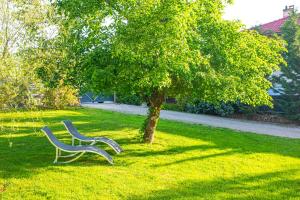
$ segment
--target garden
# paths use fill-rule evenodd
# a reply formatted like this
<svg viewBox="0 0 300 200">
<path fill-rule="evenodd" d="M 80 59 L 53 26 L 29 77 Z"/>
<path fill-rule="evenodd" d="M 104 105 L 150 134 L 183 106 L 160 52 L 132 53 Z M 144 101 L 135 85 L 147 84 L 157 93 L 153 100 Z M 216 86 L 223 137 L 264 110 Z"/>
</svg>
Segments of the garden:
<svg viewBox="0 0 300 200">
<path fill-rule="evenodd" d="M 292 12 L 283 26 L 281 35 L 261 32 L 259 27 L 249 29 L 239 21 L 223 19 L 225 7 L 233 3 L 229 0 L 192 0 L 144 0 L 108 0 L 104 1 L 82 0 L 29 1 L 25 0 L 0 0 L 0 199 L 205 199 L 279 199 L 300 199 L 300 140 L 288 138 L 263 135 L 166 120 L 160 120 L 161 109 L 166 109 L 193 113 L 226 116 L 250 112 L 259 113 L 264 109 L 268 112 L 280 111 L 279 116 L 292 123 L 299 124 L 300 108 L 299 88 L 300 38 L 299 14 Z M 148 111 L 147 116 L 131 115 L 97 109 L 81 107 L 80 97 L 86 94 L 114 95 L 114 100 L 121 103 L 144 105 Z M 281 95 L 278 101 L 268 92 L 280 84 L 278 91 Z M 62 158 L 71 158 L 68 163 L 60 162 Z M 73 123 L 75 127 L 68 127 L 64 122 Z M 167 104 L 169 98 L 174 104 Z M 282 72 L 277 76 L 273 76 L 278 71 Z"/>
</svg>

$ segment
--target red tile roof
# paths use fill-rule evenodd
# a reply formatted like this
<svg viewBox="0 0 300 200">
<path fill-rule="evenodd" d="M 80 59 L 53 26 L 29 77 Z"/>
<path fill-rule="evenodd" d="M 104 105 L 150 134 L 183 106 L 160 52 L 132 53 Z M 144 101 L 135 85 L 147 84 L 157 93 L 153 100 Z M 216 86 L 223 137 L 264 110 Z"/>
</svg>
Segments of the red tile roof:
<svg viewBox="0 0 300 200">
<path fill-rule="evenodd" d="M 285 22 L 287 21 L 288 17 L 283 17 L 285 18 L 282 18 L 278 20 L 264 24 L 260 26 L 260 28 L 262 32 L 271 31 L 276 33 L 280 33 L 281 32 L 280 28 L 284 25 Z M 300 26 L 300 18 L 298 22 L 299 24 Z"/>
</svg>

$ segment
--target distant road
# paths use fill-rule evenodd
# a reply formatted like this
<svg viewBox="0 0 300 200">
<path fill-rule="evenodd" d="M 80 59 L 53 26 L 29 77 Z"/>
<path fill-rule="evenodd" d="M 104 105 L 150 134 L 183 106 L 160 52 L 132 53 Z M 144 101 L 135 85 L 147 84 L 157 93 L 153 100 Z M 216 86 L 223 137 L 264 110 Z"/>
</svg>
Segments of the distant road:
<svg viewBox="0 0 300 200">
<path fill-rule="evenodd" d="M 179 112 L 163 110 L 161 112 L 161 118 L 170 120 L 183 122 L 187 123 L 198 124 L 206 125 L 214 127 L 227 128 L 240 131 L 249 132 L 260 134 L 291 138 L 296 138 L 300 139 L 300 127 L 298 126 L 281 125 L 277 124 L 265 123 L 253 121 L 233 119 L 219 117 L 206 115 L 194 114 Z M 83 107 L 93 108 L 107 110 L 124 113 L 138 115 L 147 115 L 147 107 L 121 104 L 107 103 L 97 104 L 99 103 L 82 104 Z"/>
</svg>

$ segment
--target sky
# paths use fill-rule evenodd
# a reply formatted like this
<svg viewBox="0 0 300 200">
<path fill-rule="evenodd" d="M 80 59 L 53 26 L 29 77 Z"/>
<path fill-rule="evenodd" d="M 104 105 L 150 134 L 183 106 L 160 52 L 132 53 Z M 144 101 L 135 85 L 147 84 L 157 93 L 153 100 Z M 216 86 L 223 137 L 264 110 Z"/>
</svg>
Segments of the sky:
<svg viewBox="0 0 300 200">
<path fill-rule="evenodd" d="M 243 24 L 245 24 L 248 28 L 253 26 L 262 24 L 270 22 L 279 19 L 283 17 L 283 10 L 285 6 L 294 5 L 300 12 L 300 0 L 234 0 L 234 4 L 229 6 L 226 8 L 224 18 L 232 20 L 241 20 Z"/>
</svg>

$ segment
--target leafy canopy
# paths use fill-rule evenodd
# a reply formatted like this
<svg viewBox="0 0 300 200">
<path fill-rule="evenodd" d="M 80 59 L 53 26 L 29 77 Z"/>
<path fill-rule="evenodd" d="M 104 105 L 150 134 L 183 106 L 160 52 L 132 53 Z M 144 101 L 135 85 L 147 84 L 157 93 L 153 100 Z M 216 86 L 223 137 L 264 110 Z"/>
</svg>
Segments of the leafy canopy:
<svg viewBox="0 0 300 200">
<path fill-rule="evenodd" d="M 228 1 L 222 1 L 196 0 L 192 1 L 180 0 L 154 0 L 140 1 L 132 0 L 128 1 L 114 0 L 100 2 L 91 0 L 85 1 L 76 1 L 62 0 L 58 2 L 60 11 L 67 16 L 65 26 L 69 26 L 67 32 L 64 36 L 69 41 L 68 46 L 69 53 L 75 60 L 74 69 L 81 72 L 81 79 L 85 79 L 85 83 L 99 90 L 122 91 L 135 92 L 146 98 L 155 91 L 162 91 L 164 96 L 174 96 L 187 95 L 191 97 L 214 103 L 222 101 L 239 101 L 252 105 L 271 105 L 271 99 L 267 91 L 272 85 L 266 78 L 274 72 L 284 61 L 280 55 L 284 51 L 283 42 L 277 38 L 268 38 L 259 34 L 255 31 L 248 31 L 238 22 L 227 21 L 222 19 L 223 10 Z"/>
<path fill-rule="evenodd" d="M 65 67 L 69 72 L 75 72 L 79 74 L 76 79 L 84 85 L 100 91 L 114 91 L 121 93 L 138 94 L 149 104 L 149 114 L 142 128 L 145 142 L 153 143 L 154 133 L 159 117 L 162 104 L 166 96 L 187 96 L 191 99 L 195 99 L 213 103 L 236 101 L 252 105 L 272 105 L 268 90 L 272 84 L 265 78 L 272 74 L 284 61 L 280 54 L 285 50 L 282 41 L 277 38 L 268 38 L 259 34 L 255 31 L 244 30 L 243 26 L 237 22 L 226 21 L 222 19 L 223 9 L 229 1 L 223 0 L 147 0 L 143 1 L 135 0 L 113 0 L 101 1 L 89 0 L 85 1 L 75 0 L 59 0 L 57 5 L 62 16 L 66 16 L 60 33 L 58 37 L 60 46 L 66 55 L 60 65 Z M 72 73 L 66 77 L 73 77 L 74 73 Z"/>
<path fill-rule="evenodd" d="M 30 48 L 34 48 L 37 44 L 34 36 L 38 34 L 41 35 L 40 29 L 43 25 L 46 19 L 45 11 L 47 6 L 42 3 L 38 0 L 33 1 L 19 0 L 0 0 L 0 110 L 5 109 L 13 109 L 22 107 L 28 109 L 34 108 L 38 103 L 38 99 L 33 97 L 42 93 L 42 86 L 40 81 L 34 72 L 36 61 L 30 62 L 27 59 L 27 54 L 24 54 L 25 49 Z"/>
</svg>

